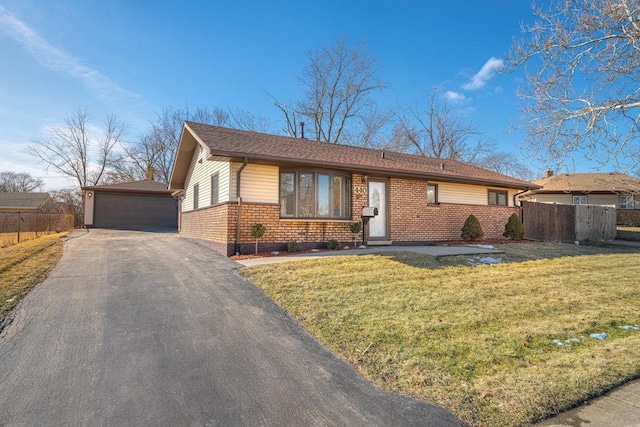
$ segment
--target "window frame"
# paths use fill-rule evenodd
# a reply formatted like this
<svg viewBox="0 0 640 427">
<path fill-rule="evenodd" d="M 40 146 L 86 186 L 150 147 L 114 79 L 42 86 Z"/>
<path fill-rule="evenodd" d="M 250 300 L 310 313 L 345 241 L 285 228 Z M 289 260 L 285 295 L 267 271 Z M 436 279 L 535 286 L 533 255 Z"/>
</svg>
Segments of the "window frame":
<svg viewBox="0 0 640 427">
<path fill-rule="evenodd" d="M 199 208 L 199 183 L 195 183 L 193 187 L 193 209 L 195 210 Z"/>
<path fill-rule="evenodd" d="M 572 195 L 572 205 L 587 205 L 588 203 L 588 196 L 585 194 L 581 194 L 583 195 Z M 584 199 L 584 203 L 581 202 L 582 199 Z M 578 199 L 577 203 L 576 200 L 576 199 Z"/>
<path fill-rule="evenodd" d="M 426 191 L 427 205 L 437 205 L 439 204 L 438 197 L 438 184 L 428 183 L 427 183 L 426 187 Z M 434 201 L 430 201 L 429 198 L 429 187 L 433 187 L 434 189 L 433 194 L 434 192 Z"/>
<path fill-rule="evenodd" d="M 280 219 L 291 220 L 351 220 L 352 202 L 352 178 L 350 174 L 341 172 L 321 169 L 284 169 L 279 170 L 279 202 L 280 208 L 279 215 Z M 292 214 L 283 214 L 283 192 L 282 179 L 283 175 L 293 175 L 293 193 L 286 196 L 293 203 Z M 300 199 L 301 182 L 300 178 L 307 179 L 311 178 L 311 191 L 307 196 L 311 198 L 311 212 L 301 215 L 300 207 L 302 199 Z M 340 177 L 341 187 L 338 196 L 340 197 L 341 203 L 338 210 L 335 205 L 337 199 L 335 189 L 336 177 Z M 319 215 L 319 205 L 323 202 L 328 203 L 326 214 Z M 321 189 L 319 183 L 325 177 L 326 188 Z M 336 211 L 340 211 L 342 215 L 335 215 Z"/>
<path fill-rule="evenodd" d="M 214 173 L 211 177 L 211 199 L 210 201 L 211 207 L 220 203 L 219 196 L 219 173 Z"/>
<path fill-rule="evenodd" d="M 619 209 L 624 210 L 631 210 L 635 209 L 635 196 L 633 195 L 619 195 L 618 204 Z M 621 202 L 624 197 L 626 200 L 624 204 Z"/>
<path fill-rule="evenodd" d="M 487 202 L 489 206 L 503 206 L 508 207 L 509 205 L 509 198 L 508 191 L 506 190 L 488 189 L 487 195 L 488 197 Z M 499 203 L 501 194 L 502 195 L 504 196 L 505 203 L 503 204 Z M 491 198 L 492 193 L 495 194 L 495 203 L 492 203 L 492 196 Z"/>
</svg>

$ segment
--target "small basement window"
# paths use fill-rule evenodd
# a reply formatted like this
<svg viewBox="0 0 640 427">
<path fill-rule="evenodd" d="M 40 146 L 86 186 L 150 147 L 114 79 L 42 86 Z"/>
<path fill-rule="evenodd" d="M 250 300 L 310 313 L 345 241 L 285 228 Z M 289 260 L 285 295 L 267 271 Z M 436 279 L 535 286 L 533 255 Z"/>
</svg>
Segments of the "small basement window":
<svg viewBox="0 0 640 427">
<path fill-rule="evenodd" d="M 489 189 L 488 192 L 488 204 L 491 205 L 504 206 L 508 206 L 508 192 L 499 190 L 493 190 Z"/>
</svg>

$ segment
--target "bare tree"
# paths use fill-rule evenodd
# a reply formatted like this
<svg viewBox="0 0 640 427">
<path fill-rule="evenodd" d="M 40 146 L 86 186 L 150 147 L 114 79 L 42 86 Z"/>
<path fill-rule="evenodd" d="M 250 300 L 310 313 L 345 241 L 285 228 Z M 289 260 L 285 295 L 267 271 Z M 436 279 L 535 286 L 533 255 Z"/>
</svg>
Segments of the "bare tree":
<svg viewBox="0 0 640 427">
<path fill-rule="evenodd" d="M 309 133 L 318 141 L 356 145 L 365 145 L 373 139 L 372 135 L 380 128 L 379 120 L 387 114 L 379 112 L 372 96 L 385 88 L 385 83 L 377 77 L 376 60 L 366 49 L 364 44 L 351 46 L 345 39 L 338 39 L 334 45 L 309 52 L 309 63 L 298 80 L 304 89 L 304 95 L 299 101 L 292 103 L 281 103 L 274 98 L 274 103 L 284 116 L 286 134 L 294 137 L 298 135 L 298 123 L 303 122 L 309 125 Z M 376 120 L 371 121 L 372 113 L 376 116 Z"/>
<path fill-rule="evenodd" d="M 541 160 L 570 159 L 577 153 L 603 164 L 613 161 L 620 163 L 630 159 L 637 165 L 640 159 L 638 146 L 640 123 L 640 0 L 554 0 L 547 9 L 537 8 L 533 11 L 538 20 L 531 26 L 522 26 L 524 37 L 513 44 L 510 61 L 513 68 L 525 64 L 527 87 L 520 95 L 523 101 L 522 108 L 527 135 L 526 143 Z"/>
<path fill-rule="evenodd" d="M 83 217 L 83 196 L 82 191 L 76 188 L 66 188 L 63 189 L 51 191 L 50 194 L 57 206 L 57 210 L 62 213 L 74 215 L 74 219 L 75 227 L 82 226 L 84 220 Z"/>
<path fill-rule="evenodd" d="M 89 122 L 90 118 L 86 109 L 78 108 L 75 112 L 68 114 L 63 125 L 53 126 L 48 130 L 48 135 L 34 139 L 33 144 L 27 148 L 27 152 L 37 157 L 49 167 L 52 167 L 67 176 L 77 181 L 79 187 L 97 185 L 104 179 L 107 168 L 111 165 L 114 158 L 115 151 L 122 142 L 125 129 L 125 124 L 118 121 L 114 116 L 110 116 L 105 119 L 104 128 L 99 136 L 95 136 Z"/>
<path fill-rule="evenodd" d="M 397 115 L 398 123 L 393 129 L 392 148 L 429 157 L 453 159 L 469 163 L 474 163 L 484 156 L 492 152 L 495 144 L 485 139 L 482 132 L 460 113 L 451 108 L 441 96 L 437 89 L 432 89 L 424 108 L 416 107 L 404 109 Z"/>
<path fill-rule="evenodd" d="M 175 109 L 170 107 L 157 114 L 155 120 L 151 122 L 148 130 L 140 134 L 135 143 L 126 145 L 114 165 L 113 169 L 109 174 L 109 181 L 114 182 L 132 181 L 144 179 L 149 167 L 153 168 L 154 174 L 153 179 L 160 182 L 168 182 L 169 180 L 184 121 L 192 121 L 219 126 L 249 130 L 267 132 L 272 123 L 265 118 L 240 109 L 227 110 L 217 107 L 212 108 L 200 107 L 192 111 L 187 107 L 183 109 Z"/>
<path fill-rule="evenodd" d="M 0 172 L 0 192 L 28 192 L 41 191 L 44 187 L 44 183 L 42 179 L 38 178 L 34 178 L 28 173 L 20 173 L 9 171 Z"/>
<path fill-rule="evenodd" d="M 504 152 L 495 152 L 484 156 L 477 161 L 475 165 L 495 172 L 525 181 L 530 181 L 536 179 L 535 173 L 528 167 L 522 163 L 519 157 L 512 153 Z"/>
</svg>

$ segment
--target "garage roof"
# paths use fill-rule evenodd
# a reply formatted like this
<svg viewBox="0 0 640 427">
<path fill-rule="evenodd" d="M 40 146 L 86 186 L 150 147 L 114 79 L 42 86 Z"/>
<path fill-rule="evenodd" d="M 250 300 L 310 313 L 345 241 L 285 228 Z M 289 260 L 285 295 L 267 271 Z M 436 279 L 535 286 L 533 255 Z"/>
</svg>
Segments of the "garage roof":
<svg viewBox="0 0 640 427">
<path fill-rule="evenodd" d="M 168 191 L 167 184 L 158 182 L 151 180 L 143 180 L 141 181 L 137 181 L 121 183 L 103 185 L 82 187 L 83 190 L 118 192 L 123 193 L 134 193 L 157 194 L 162 194 L 171 195 L 171 191 Z"/>
</svg>

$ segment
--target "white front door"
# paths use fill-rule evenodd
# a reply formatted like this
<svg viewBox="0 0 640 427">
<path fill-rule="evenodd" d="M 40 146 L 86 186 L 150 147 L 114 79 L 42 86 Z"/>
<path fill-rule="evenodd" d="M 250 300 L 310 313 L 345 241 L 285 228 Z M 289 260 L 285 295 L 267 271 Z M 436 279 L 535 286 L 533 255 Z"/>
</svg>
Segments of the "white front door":
<svg viewBox="0 0 640 427">
<path fill-rule="evenodd" d="M 387 202 L 387 183 L 383 181 L 369 181 L 368 186 L 369 203 L 368 206 L 378 208 L 378 215 L 370 219 L 368 223 L 368 238 L 374 240 L 388 240 Z"/>
</svg>

